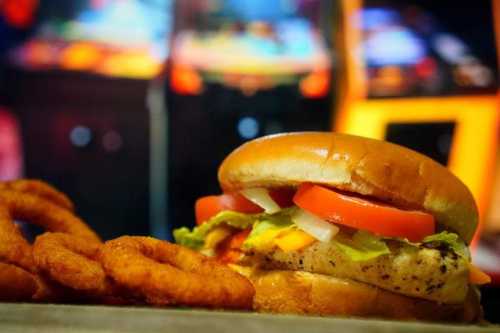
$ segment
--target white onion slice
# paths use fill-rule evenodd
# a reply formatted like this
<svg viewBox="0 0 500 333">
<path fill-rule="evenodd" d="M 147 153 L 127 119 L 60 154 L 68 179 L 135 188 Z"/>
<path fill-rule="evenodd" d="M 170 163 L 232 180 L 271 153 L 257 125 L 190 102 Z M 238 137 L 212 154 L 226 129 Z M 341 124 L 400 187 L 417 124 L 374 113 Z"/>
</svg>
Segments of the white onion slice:
<svg viewBox="0 0 500 333">
<path fill-rule="evenodd" d="M 264 209 L 267 214 L 273 214 L 281 210 L 280 206 L 272 199 L 268 192 L 265 188 L 250 188 L 241 190 L 241 194 L 254 203 Z"/>
<path fill-rule="evenodd" d="M 331 223 L 327 222 L 312 214 L 306 211 L 299 209 L 292 217 L 292 221 L 296 224 L 298 228 L 302 230 L 318 240 L 322 242 L 328 242 L 339 232 L 339 228 Z"/>
</svg>

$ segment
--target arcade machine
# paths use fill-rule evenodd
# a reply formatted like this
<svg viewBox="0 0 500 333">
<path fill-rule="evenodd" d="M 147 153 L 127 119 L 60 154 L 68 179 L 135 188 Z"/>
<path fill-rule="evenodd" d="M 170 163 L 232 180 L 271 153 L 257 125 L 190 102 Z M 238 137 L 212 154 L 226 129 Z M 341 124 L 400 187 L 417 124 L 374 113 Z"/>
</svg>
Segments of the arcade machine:
<svg viewBox="0 0 500 333">
<path fill-rule="evenodd" d="M 494 178 L 493 167 L 497 150 L 499 117 L 498 88 L 498 68 L 496 48 L 495 19 L 500 19 L 500 6 L 497 0 L 483 0 L 472 2 L 438 1 L 412 1 L 347 0 L 342 2 L 343 22 L 340 31 L 344 67 L 345 71 L 339 115 L 336 125 L 338 131 L 386 140 L 407 146 L 429 156 L 452 170 L 471 190 L 477 202 L 480 213 L 480 227 L 474 242 L 473 261 L 493 277 L 493 285 L 500 286 L 500 248 L 494 256 L 485 256 L 482 244 L 479 240 L 482 231 L 489 224 L 487 212 L 490 205 L 490 195 Z M 485 309 L 498 309 L 498 289 L 493 288 L 483 293 Z M 498 320 L 494 315 L 489 317 Z"/>
<path fill-rule="evenodd" d="M 331 45 L 325 36 L 330 36 L 332 3 L 328 1 L 300 1 L 230 0 L 222 1 L 185 0 L 176 2 L 174 29 L 171 40 L 167 82 L 167 115 L 166 124 L 168 160 L 168 205 L 168 231 L 181 225 L 192 225 L 194 221 L 194 202 L 199 197 L 220 191 L 216 177 L 218 166 L 229 152 L 246 141 L 263 135 L 288 131 L 315 130 L 329 130 L 331 122 L 330 116 L 332 63 Z"/>
<path fill-rule="evenodd" d="M 75 1 L 40 1 L 39 20 L 31 37 L 9 53 L 9 69 L 5 76 L 9 104 L 20 119 L 24 149 L 25 177 L 44 179 L 64 191 L 75 201 L 79 214 L 105 239 L 124 234 L 150 234 L 149 219 L 149 122 L 145 99 L 150 79 L 160 71 L 166 58 L 170 0 L 85 0 Z"/>
</svg>

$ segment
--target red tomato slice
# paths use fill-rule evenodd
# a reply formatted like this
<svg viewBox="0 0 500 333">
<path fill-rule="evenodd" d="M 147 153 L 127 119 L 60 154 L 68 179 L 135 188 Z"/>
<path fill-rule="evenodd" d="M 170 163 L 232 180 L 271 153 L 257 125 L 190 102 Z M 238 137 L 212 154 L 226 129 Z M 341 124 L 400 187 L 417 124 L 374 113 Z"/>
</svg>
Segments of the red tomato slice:
<svg viewBox="0 0 500 333">
<path fill-rule="evenodd" d="M 419 242 L 426 236 L 434 234 L 435 230 L 435 224 L 433 216 L 424 212 L 403 210 L 392 207 L 379 204 L 366 200 L 341 194 L 321 186 L 310 184 L 302 184 L 299 188 L 293 199 L 294 203 L 301 208 L 325 220 L 357 229 L 365 230 L 381 236 L 405 238 L 414 242 Z"/>
<path fill-rule="evenodd" d="M 247 199 L 239 193 L 235 193 L 231 194 L 227 194 L 208 196 L 200 198 L 196 201 L 195 206 L 196 224 L 200 224 L 206 221 L 218 213 L 225 210 L 231 210 L 251 214 L 259 213 L 263 211 L 263 209 Z"/>
<path fill-rule="evenodd" d="M 196 201 L 195 206 L 196 224 L 200 224 L 206 221 L 213 216 L 224 210 L 230 210 L 250 214 L 262 213 L 264 210 L 259 206 L 247 199 L 242 195 L 236 192 L 233 193 L 228 193 L 216 196 L 208 196 L 200 198 Z M 281 207 L 288 207 L 293 205 L 293 196 L 295 191 L 292 189 L 284 188 L 282 189 L 276 189 L 269 192 L 270 195 L 277 204 Z"/>
</svg>

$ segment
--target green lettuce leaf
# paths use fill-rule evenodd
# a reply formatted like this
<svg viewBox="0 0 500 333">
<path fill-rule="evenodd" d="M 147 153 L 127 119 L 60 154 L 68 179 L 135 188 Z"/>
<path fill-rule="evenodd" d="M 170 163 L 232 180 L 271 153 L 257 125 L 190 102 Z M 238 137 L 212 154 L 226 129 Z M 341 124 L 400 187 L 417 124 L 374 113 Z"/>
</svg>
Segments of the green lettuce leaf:
<svg viewBox="0 0 500 333">
<path fill-rule="evenodd" d="M 272 240 L 284 231 L 293 227 L 294 225 L 290 217 L 286 214 L 281 214 L 277 215 L 270 215 L 259 221 L 255 223 L 251 232 L 248 237 L 243 244 L 243 247 L 247 249 L 254 248 L 258 249 L 264 247 L 269 244 L 272 244 Z"/>
<path fill-rule="evenodd" d="M 470 253 L 468 248 L 464 241 L 455 233 L 444 231 L 437 234 L 435 234 L 425 237 L 422 241 L 423 244 L 437 242 L 443 244 L 460 256 L 467 259 L 470 259 Z"/>
<path fill-rule="evenodd" d="M 250 227 L 257 219 L 258 214 L 256 215 L 247 214 L 231 211 L 222 211 L 206 222 L 194 228 L 192 231 L 185 227 L 174 230 L 173 234 L 176 242 L 181 245 L 189 247 L 196 250 L 200 249 L 203 247 L 206 235 L 212 230 L 218 226 L 223 224 L 240 229 L 245 229 Z"/>
<path fill-rule="evenodd" d="M 231 211 L 222 211 L 204 223 L 194 228 L 192 231 L 185 227 L 174 230 L 173 234 L 176 243 L 198 250 L 203 247 L 207 234 L 215 228 L 223 224 L 240 229 L 250 228 L 253 224 L 258 223 L 258 228 L 253 228 L 247 240 L 250 239 L 249 244 L 253 242 L 259 242 L 258 233 L 264 230 L 272 227 L 277 228 L 291 222 L 291 216 L 295 210 L 294 208 L 288 208 L 271 215 L 266 213 L 256 214 L 247 214 Z M 267 224 L 260 224 L 267 221 Z"/>
<path fill-rule="evenodd" d="M 458 255 L 466 259 L 470 259 L 470 254 L 466 244 L 457 234 L 445 231 L 425 237 L 420 243 L 414 243 L 405 239 L 391 238 L 382 238 L 365 231 L 358 231 L 350 238 L 340 234 L 335 237 L 332 241 L 346 255 L 353 261 L 364 261 L 372 259 L 385 254 L 389 254 L 390 250 L 384 240 L 396 240 L 414 248 L 418 248 L 423 245 L 424 247 L 428 244 L 433 243 L 438 243 L 447 247 Z"/>
<path fill-rule="evenodd" d="M 351 238 L 338 234 L 332 241 L 341 251 L 353 261 L 365 261 L 376 258 L 376 257 L 391 253 L 385 242 L 380 238 L 368 232 L 362 231 L 357 231 Z"/>
</svg>

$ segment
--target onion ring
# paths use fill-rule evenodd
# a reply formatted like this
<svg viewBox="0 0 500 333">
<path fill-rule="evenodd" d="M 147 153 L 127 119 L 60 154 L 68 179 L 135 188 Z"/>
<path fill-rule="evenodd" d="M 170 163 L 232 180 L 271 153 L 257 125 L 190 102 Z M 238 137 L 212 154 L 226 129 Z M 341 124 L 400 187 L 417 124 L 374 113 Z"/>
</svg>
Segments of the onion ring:
<svg viewBox="0 0 500 333">
<path fill-rule="evenodd" d="M 0 204 L 4 204 L 8 208 L 12 218 L 24 221 L 30 224 L 36 225 L 52 232 L 61 232 L 76 235 L 96 241 L 101 241 L 95 232 L 80 219 L 71 212 L 35 195 L 11 190 L 0 190 Z"/>
<path fill-rule="evenodd" d="M 74 298 L 72 294 L 68 292 L 68 289 L 58 284 L 52 282 L 47 279 L 38 273 L 37 272 L 34 276 L 37 286 L 36 292 L 32 295 L 32 301 L 39 302 L 58 302 L 64 300 L 70 300 Z"/>
<path fill-rule="evenodd" d="M 23 221 L 27 223 L 39 226 L 49 231 L 60 232 L 80 236 L 91 242 L 100 242 L 99 237 L 80 219 L 73 214 L 67 207 L 63 207 L 35 194 L 5 188 L 5 183 L 1 183 L 4 189 L 0 189 L 0 262 L 17 266 L 33 274 L 38 289 L 33 296 L 33 300 L 40 301 L 51 301 L 59 299 L 59 295 L 67 294 L 62 287 L 48 281 L 38 274 L 38 270 L 35 264 L 31 245 L 23 236 L 21 232 L 14 222 L 14 219 Z M 26 190 L 33 183 L 16 183 L 23 185 Z"/>
<path fill-rule="evenodd" d="M 38 288 L 38 285 L 34 275 L 27 271 L 14 265 L 0 262 L 0 301 L 29 301 L 36 292 Z"/>
<path fill-rule="evenodd" d="M 9 210 L 6 206 L 0 204 L 0 260 L 10 262 L 3 264 L 8 265 L 11 272 L 17 267 L 18 273 L 21 271 L 30 274 L 36 288 L 32 293 L 32 299 L 36 301 L 54 301 L 59 299 L 57 288 L 37 274 L 37 266 L 36 268 L 33 258 L 31 245 L 28 243 L 12 220 Z M 9 281 L 8 277 L 13 275 L 5 272 L 6 275 L 0 276 L 0 280 L 5 281 Z M 19 277 L 22 285 L 26 286 L 25 281 L 29 279 L 26 275 L 25 277 Z M 0 282 L 2 286 L 7 284 Z M 27 292 L 32 289 L 26 288 Z M 12 286 L 10 288 L 16 288 Z"/>
<path fill-rule="evenodd" d="M 133 293 L 115 284 L 105 273 L 99 260 L 102 243 L 90 241 L 87 239 L 72 235 L 61 233 L 52 233 L 48 232 L 37 237 L 33 245 L 33 256 L 39 272 L 49 280 L 42 280 L 42 290 L 48 290 L 48 295 L 57 300 L 68 300 L 74 302 L 94 303 L 114 305 L 139 304 L 134 298 Z M 48 296 L 40 295 L 42 300 L 46 300 Z M 58 283 L 51 285 L 50 280 Z"/>
<path fill-rule="evenodd" d="M 74 204 L 67 196 L 67 195 L 59 191 L 45 182 L 39 180 L 23 179 L 19 179 L 19 180 L 0 182 L 0 191 L 7 190 L 11 190 L 20 192 L 24 193 L 28 193 L 42 198 L 70 211 L 74 211 Z"/>
<path fill-rule="evenodd" d="M 201 306 L 217 308 L 246 309 L 251 309 L 255 291 L 250 281 L 230 268 L 198 253 L 178 245 L 148 237 L 140 237 L 124 236 L 105 243 L 101 255 L 101 261 L 105 270 L 117 283 L 137 292 L 146 299 L 147 303 L 158 305 L 175 304 L 193 306 Z"/>
<path fill-rule="evenodd" d="M 99 254 L 102 244 L 98 242 L 94 242 L 87 239 L 72 235 L 61 233 L 46 233 L 37 237 L 33 245 L 33 254 L 35 263 L 41 272 L 50 278 L 67 287 L 93 295 L 112 295 L 112 286 L 98 259 Z"/>
<path fill-rule="evenodd" d="M 0 261 L 13 264 L 29 270 L 34 268 L 34 263 L 32 258 L 31 247 L 15 224 L 14 224 L 10 213 L 8 207 L 0 204 Z"/>
</svg>

